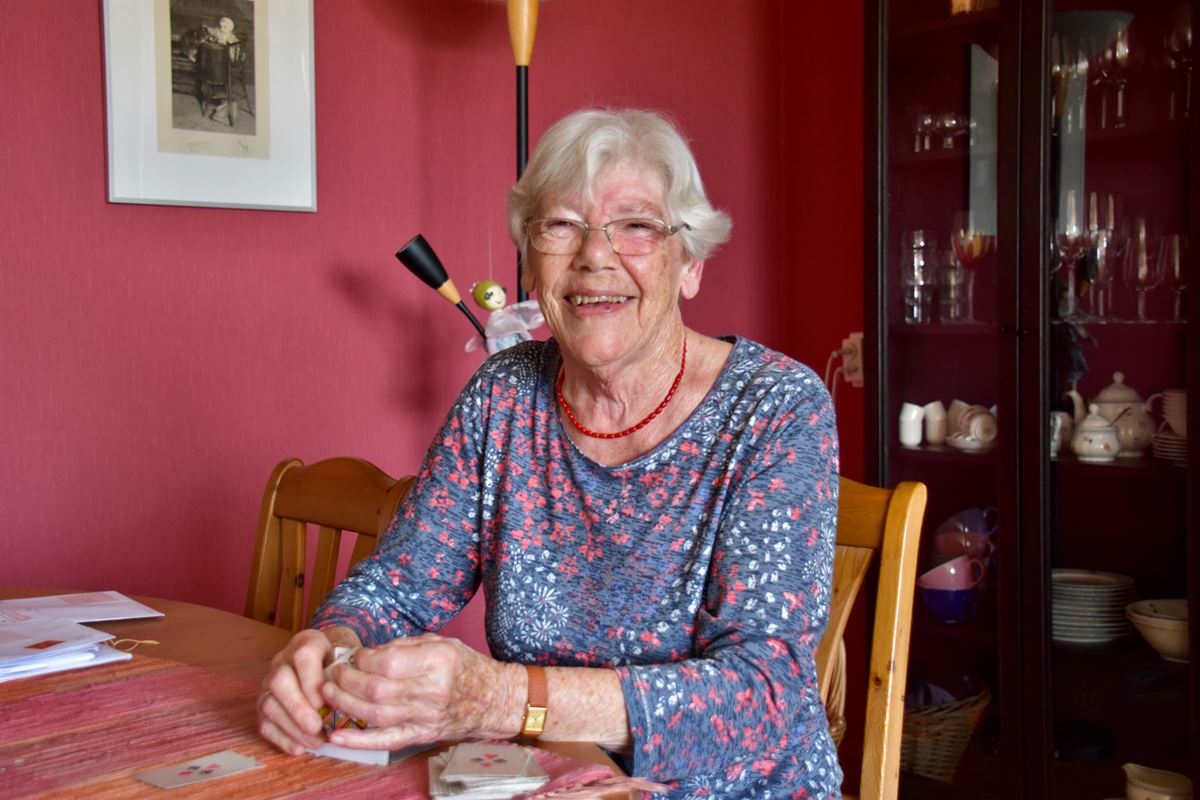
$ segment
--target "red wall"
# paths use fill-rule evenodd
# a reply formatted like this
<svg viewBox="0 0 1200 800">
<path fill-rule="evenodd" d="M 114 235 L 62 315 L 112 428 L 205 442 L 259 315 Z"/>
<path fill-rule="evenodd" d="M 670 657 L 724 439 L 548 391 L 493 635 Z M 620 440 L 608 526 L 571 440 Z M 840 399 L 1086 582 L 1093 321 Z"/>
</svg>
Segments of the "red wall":
<svg viewBox="0 0 1200 800">
<path fill-rule="evenodd" d="M 0 142 L 0 507 L 5 527 L 0 584 L 115 589 L 241 609 L 262 483 L 279 458 L 356 454 L 398 475 L 413 470 L 445 409 L 480 357 L 461 350 L 471 331 L 460 315 L 398 266 L 391 254 L 417 231 L 429 238 L 461 289 L 490 276 L 512 287 L 513 253 L 504 231 L 504 192 L 514 177 L 514 81 L 504 4 L 488 0 L 316 0 L 315 13 L 318 209 L 316 214 L 107 204 L 102 19 L 100 0 L 6 3 L 6 25 L 24 33 L 0 47 L 0 74 L 5 74 L 5 132 Z M 861 329 L 861 8 L 856 4 L 795 4 L 785 0 L 609 0 L 605 3 L 559 0 L 543 5 L 530 76 L 532 140 L 556 118 L 581 105 L 631 105 L 670 110 L 691 138 L 712 198 L 735 218 L 734 240 L 709 262 L 701 295 L 684 308 L 689 323 L 705 332 L 745 334 L 800 357 L 819 371 L 847 331 Z M 846 469 L 861 472 L 861 391 L 842 388 L 839 398 Z"/>
</svg>

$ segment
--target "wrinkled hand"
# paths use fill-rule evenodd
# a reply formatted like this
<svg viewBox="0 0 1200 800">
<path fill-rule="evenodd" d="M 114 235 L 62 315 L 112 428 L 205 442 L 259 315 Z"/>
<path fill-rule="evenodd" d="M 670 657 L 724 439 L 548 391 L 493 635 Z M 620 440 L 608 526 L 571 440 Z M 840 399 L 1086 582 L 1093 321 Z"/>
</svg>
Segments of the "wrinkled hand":
<svg viewBox="0 0 1200 800">
<path fill-rule="evenodd" d="M 518 665 L 501 663 L 483 655 L 455 639 L 428 635 L 396 640 L 378 649 L 357 651 L 351 665 L 340 665 L 333 670 L 333 681 L 322 685 L 322 698 L 332 706 L 370 724 L 367 730 L 342 729 L 331 734 L 330 742 L 346 747 L 394 750 L 410 745 L 475 738 L 508 738 L 519 732 L 524 688 L 524 669 Z"/>
<path fill-rule="evenodd" d="M 317 748 L 325 741 L 321 731 L 322 721 L 317 709 L 324 703 L 321 692 L 324 664 L 332 655 L 333 645 L 325 633 L 314 630 L 304 630 L 295 635 L 284 650 L 273 657 L 271 669 L 263 682 L 258 704 L 259 730 L 261 735 L 285 752 L 299 756 L 307 750 Z"/>
</svg>

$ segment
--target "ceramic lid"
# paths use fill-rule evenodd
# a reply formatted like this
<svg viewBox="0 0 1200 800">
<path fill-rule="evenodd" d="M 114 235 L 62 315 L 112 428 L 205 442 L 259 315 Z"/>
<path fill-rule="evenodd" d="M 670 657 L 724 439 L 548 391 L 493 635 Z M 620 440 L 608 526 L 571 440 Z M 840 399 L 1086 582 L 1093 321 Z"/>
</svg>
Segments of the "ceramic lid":
<svg viewBox="0 0 1200 800">
<path fill-rule="evenodd" d="M 1113 430 L 1113 426 L 1108 419 L 1103 416 L 1099 413 L 1099 406 L 1093 402 L 1089 407 L 1089 415 L 1081 422 L 1077 426 L 1077 430 Z"/>
<path fill-rule="evenodd" d="M 1094 402 L 1105 403 L 1142 403 L 1143 401 L 1136 390 L 1124 383 L 1124 374 L 1118 371 L 1113 374 L 1114 382 L 1100 391 L 1094 398 Z"/>
</svg>

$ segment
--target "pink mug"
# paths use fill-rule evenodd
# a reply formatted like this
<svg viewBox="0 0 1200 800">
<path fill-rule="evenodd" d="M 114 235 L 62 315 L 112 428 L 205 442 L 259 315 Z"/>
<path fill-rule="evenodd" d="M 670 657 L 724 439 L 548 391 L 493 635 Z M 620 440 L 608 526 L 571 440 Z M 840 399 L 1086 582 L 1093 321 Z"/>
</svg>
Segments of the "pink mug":
<svg viewBox="0 0 1200 800">
<path fill-rule="evenodd" d="M 986 566 L 981 560 L 964 555 L 961 555 L 932 568 L 923 573 L 917 580 L 918 586 L 934 589 L 949 590 L 959 590 L 973 588 L 979 584 L 985 574 Z"/>
</svg>

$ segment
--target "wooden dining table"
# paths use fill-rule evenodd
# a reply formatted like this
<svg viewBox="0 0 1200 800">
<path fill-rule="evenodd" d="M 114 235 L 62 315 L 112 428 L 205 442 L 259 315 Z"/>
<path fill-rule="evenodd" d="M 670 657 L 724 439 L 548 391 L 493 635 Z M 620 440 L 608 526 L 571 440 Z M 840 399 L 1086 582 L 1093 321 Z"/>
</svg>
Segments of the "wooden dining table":
<svg viewBox="0 0 1200 800">
<path fill-rule="evenodd" d="M 276 750 L 257 735 L 256 708 L 259 686 L 274 655 L 290 640 L 291 632 L 215 608 L 164 598 L 132 596 L 164 616 L 88 624 L 136 646 L 132 661 L 0 683 L 0 800 L 20 798 L 87 798 L 91 800 L 136 800 L 166 796 L 194 798 L 320 798 L 425 798 L 428 758 L 446 748 L 440 747 L 382 767 L 311 756 L 292 757 Z M 160 790 L 133 777 L 148 770 L 229 749 L 258 760 L 264 767 L 177 790 Z M 623 774 L 601 749 L 590 743 L 538 742 L 536 755 L 561 771 L 578 767 L 581 775 L 605 767 L 615 775 Z M 68 590 L 0 587 L 0 599 L 63 594 Z M 618 791 L 605 797 L 627 798 L 632 795 Z"/>
</svg>

